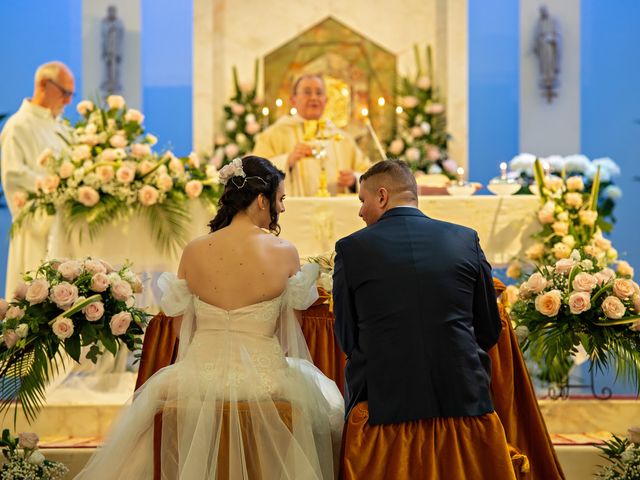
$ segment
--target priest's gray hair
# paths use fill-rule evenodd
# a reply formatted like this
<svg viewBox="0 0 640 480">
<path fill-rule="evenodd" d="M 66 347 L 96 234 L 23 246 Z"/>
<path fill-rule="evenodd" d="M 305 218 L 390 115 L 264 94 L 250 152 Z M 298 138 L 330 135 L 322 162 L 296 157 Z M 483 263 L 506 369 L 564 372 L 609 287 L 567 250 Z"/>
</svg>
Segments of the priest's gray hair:
<svg viewBox="0 0 640 480">
<path fill-rule="evenodd" d="M 304 74 L 297 78 L 293 85 L 292 90 L 292 95 L 296 95 L 298 87 L 301 81 L 306 79 L 315 78 L 319 79 L 322 83 L 323 89 L 326 93 L 326 85 L 322 75 L 314 73 L 309 73 L 311 74 Z"/>
<path fill-rule="evenodd" d="M 58 61 L 52 61 L 41 65 L 37 68 L 34 79 L 35 84 L 37 84 L 43 80 L 51 80 L 56 81 L 59 77 L 61 70 L 69 70 L 67 66 L 63 63 Z"/>
</svg>

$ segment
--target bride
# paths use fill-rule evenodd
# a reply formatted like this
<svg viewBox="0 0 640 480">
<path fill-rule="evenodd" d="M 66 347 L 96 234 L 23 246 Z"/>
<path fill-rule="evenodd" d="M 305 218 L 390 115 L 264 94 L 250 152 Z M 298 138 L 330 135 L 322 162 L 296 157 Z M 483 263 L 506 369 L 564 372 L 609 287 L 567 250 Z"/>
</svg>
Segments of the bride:
<svg viewBox="0 0 640 480">
<path fill-rule="evenodd" d="M 154 374 L 135 394 L 133 402 L 114 427 L 105 445 L 92 458 L 76 479 L 182 479 L 186 480 L 223 479 L 332 479 L 340 443 L 344 407 L 342 397 L 336 385 L 311 364 L 308 351 L 297 320 L 297 310 L 307 309 L 317 298 L 315 283 L 318 272 L 317 265 L 306 265 L 300 270 L 298 253 L 293 245 L 277 237 L 279 213 L 284 212 L 284 174 L 262 157 L 248 156 L 221 169 L 220 177 L 225 186 L 218 213 L 210 223 L 211 233 L 192 241 L 183 252 L 177 276 L 165 272 L 158 282 L 163 291 L 162 308 L 170 316 L 182 315 L 178 362 Z"/>
</svg>

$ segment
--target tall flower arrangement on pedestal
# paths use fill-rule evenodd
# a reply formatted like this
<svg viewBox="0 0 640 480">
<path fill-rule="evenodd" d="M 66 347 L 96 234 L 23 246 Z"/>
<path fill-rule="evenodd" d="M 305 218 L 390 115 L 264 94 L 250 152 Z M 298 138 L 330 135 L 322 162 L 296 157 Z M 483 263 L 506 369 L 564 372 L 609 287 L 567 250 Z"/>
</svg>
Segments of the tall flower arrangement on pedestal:
<svg viewBox="0 0 640 480">
<path fill-rule="evenodd" d="M 615 219 L 613 213 L 616 202 L 622 195 L 622 191 L 615 183 L 615 178 L 621 174 L 621 170 L 617 163 L 607 157 L 598 158 L 591 160 L 583 155 L 573 155 L 565 156 L 554 155 L 539 159 L 550 175 L 576 176 L 581 177 L 586 189 L 590 189 L 597 170 L 600 169 L 600 193 L 597 206 L 598 214 L 598 225 L 603 232 L 611 232 Z M 513 158 L 509 163 L 512 174 L 518 178 L 528 187 L 535 183 L 533 170 L 536 156 L 528 153 L 521 153 Z"/>
<path fill-rule="evenodd" d="M 447 157 L 447 141 L 449 137 L 446 131 L 445 107 L 441 102 L 433 82 L 433 72 L 431 47 L 427 46 L 426 61 L 426 67 L 421 60 L 418 47 L 414 46 L 416 65 L 416 77 L 403 76 L 400 80 L 397 93 L 398 97 L 396 109 L 398 121 L 396 133 L 391 141 L 387 146 L 387 155 L 391 158 L 398 158 L 407 162 L 414 171 L 420 171 L 426 173 L 442 173 L 451 178 L 455 178 L 457 165 L 455 161 Z"/>
<path fill-rule="evenodd" d="M 44 263 L 35 271 L 23 275 L 25 283 L 19 285 L 11 302 L 0 298 L 0 412 L 20 404 L 28 421 L 34 420 L 43 403 L 45 389 L 52 375 L 60 371 L 63 351 L 76 361 L 80 361 L 82 346 L 90 346 L 85 357 L 95 362 L 105 349 L 115 355 L 121 343 L 131 350 L 139 349 L 142 344 L 141 336 L 148 316 L 144 311 L 136 308 L 134 294 L 142 292 L 142 283 L 128 265 L 116 270 L 104 260 L 87 258 L 82 260 L 50 261 Z"/>
<path fill-rule="evenodd" d="M 566 379 L 570 358 L 581 344 L 591 362 L 590 369 L 603 370 L 615 362 L 618 375 L 628 381 L 640 390 L 640 288 L 633 278 L 634 272 L 627 262 L 619 261 L 615 272 L 610 266 L 616 263 L 617 253 L 596 225 L 599 185 L 599 171 L 595 174 L 590 192 L 586 193 L 580 176 L 545 178 L 540 161 L 534 163 L 534 173 L 540 193 L 542 206 L 537 215 L 542 228 L 536 237 L 539 241 L 527 250 L 526 255 L 534 263 L 535 272 L 519 285 L 518 293 L 511 308 L 511 316 L 517 325 L 516 329 L 524 339 L 523 348 L 532 350 L 534 358 L 540 361 L 549 381 L 562 382 Z"/>
<path fill-rule="evenodd" d="M 251 152 L 255 144 L 255 137 L 263 128 L 268 120 L 268 110 L 264 115 L 262 102 L 257 95 L 258 73 L 258 60 L 255 63 L 253 84 L 239 82 L 236 66 L 232 69 L 234 89 L 234 94 L 230 100 L 224 107 L 224 133 L 215 136 L 215 149 L 213 155 L 213 162 L 218 168 L 227 164 L 237 157 L 241 157 Z"/>
<path fill-rule="evenodd" d="M 145 116 L 140 112 L 127 107 L 124 98 L 112 95 L 108 97 L 103 109 L 86 99 L 76 106 L 82 116 L 66 140 L 67 146 L 59 155 L 45 149 L 37 161 L 49 174 L 37 180 L 33 191 L 21 191 L 16 193 L 15 204 L 22 209 L 12 225 L 13 232 L 40 211 L 52 215 L 59 211 L 63 213 L 73 230 L 86 226 L 91 237 L 108 223 L 127 218 L 136 211 L 149 218 L 155 239 L 164 251 L 175 251 L 184 245 L 189 218 L 187 199 L 200 198 L 210 207 L 214 209 L 221 192 L 216 168 L 212 165 L 205 165 L 193 152 L 189 157 L 179 158 L 169 151 L 159 155 L 150 149 L 156 142 L 155 136 L 145 133 L 142 124 Z"/>
</svg>

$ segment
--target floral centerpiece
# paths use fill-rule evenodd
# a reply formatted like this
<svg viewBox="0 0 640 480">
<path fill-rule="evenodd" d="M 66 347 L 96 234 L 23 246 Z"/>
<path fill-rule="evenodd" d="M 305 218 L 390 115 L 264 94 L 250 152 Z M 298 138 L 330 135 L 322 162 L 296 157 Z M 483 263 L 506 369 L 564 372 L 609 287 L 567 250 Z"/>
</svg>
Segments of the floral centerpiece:
<svg viewBox="0 0 640 480">
<path fill-rule="evenodd" d="M 414 171 L 436 174 L 442 173 L 452 179 L 456 177 L 457 163 L 447 157 L 447 141 L 449 137 L 446 131 L 445 107 L 439 100 L 437 91 L 433 83 L 433 73 L 431 47 L 427 47 L 426 69 L 423 65 L 417 46 L 414 46 L 417 73 L 414 78 L 407 76 L 401 78 L 398 89 L 398 104 L 396 108 L 398 115 L 398 122 L 396 134 L 387 147 L 387 155 L 392 158 L 396 158 L 406 161 Z"/>
<path fill-rule="evenodd" d="M 59 155 L 55 155 L 49 150 L 44 150 L 37 162 L 48 170 L 48 175 L 38 179 L 33 192 L 17 191 L 15 202 L 21 209 L 12 227 L 13 232 L 40 211 L 52 215 L 61 210 L 70 225 L 70 232 L 86 225 L 91 238 L 108 223 L 128 218 L 134 211 L 149 217 L 155 238 L 165 251 L 176 250 L 185 244 L 189 216 L 186 201 L 192 198 L 201 198 L 210 208 L 214 208 L 220 195 L 216 168 L 212 165 L 205 165 L 193 152 L 188 158 L 177 158 L 170 150 L 160 156 L 151 150 L 157 139 L 153 135 L 145 134 L 142 124 L 144 116 L 141 112 L 127 107 L 124 98 L 113 95 L 108 97 L 103 109 L 86 99 L 76 106 L 81 116 L 69 138 L 65 138 L 67 145 Z"/>
<path fill-rule="evenodd" d="M 121 343 L 133 351 L 142 345 L 141 336 L 148 317 L 147 313 L 135 307 L 135 293 L 142 292 L 142 283 L 127 265 L 117 270 L 103 260 L 87 258 L 83 260 L 47 261 L 35 271 L 24 275 L 25 282 L 18 287 L 11 302 L 0 299 L 0 390 L 0 411 L 8 409 L 16 399 L 21 404 L 26 418 L 30 421 L 35 418 L 44 401 L 45 388 L 52 375 L 59 372 L 63 351 L 76 361 L 80 361 L 82 346 L 89 347 L 85 357 L 94 362 L 106 350 L 115 355 Z"/>
<path fill-rule="evenodd" d="M 596 474 L 597 477 L 605 480 L 640 480 L 640 427 L 630 428 L 626 439 L 614 435 L 611 440 L 605 441 L 603 446 L 597 446 L 603 453 L 609 464 L 602 467 L 601 471 Z"/>
<path fill-rule="evenodd" d="M 255 137 L 261 131 L 268 121 L 268 109 L 263 112 L 263 102 L 257 97 L 258 71 L 258 61 L 255 62 L 254 80 L 252 84 L 239 82 L 236 66 L 232 69 L 234 89 L 234 94 L 230 100 L 224 107 L 224 134 L 218 134 L 215 138 L 215 149 L 213 155 L 213 161 L 216 166 L 226 165 L 235 158 L 244 156 L 252 151 L 255 144 Z"/>
<path fill-rule="evenodd" d="M 543 228 L 536 236 L 539 241 L 527 250 L 526 254 L 534 263 L 536 271 L 520 284 L 518 294 L 511 308 L 511 317 L 517 324 L 516 330 L 523 339 L 523 348 L 531 350 L 534 358 L 540 362 L 550 381 L 563 382 L 571 363 L 569 359 L 582 344 L 591 363 L 590 368 L 600 370 L 615 362 L 618 374 L 640 390 L 640 287 L 633 280 L 633 269 L 624 261 L 617 262 L 617 272 L 610 267 L 616 260 L 617 254 L 610 241 L 604 238 L 596 225 L 599 175 L 596 171 L 590 194 L 585 193 L 581 177 L 553 180 L 545 179 L 539 160 L 534 166 L 543 204 L 537 216 Z M 521 268 L 511 265 L 512 271 Z M 511 272 L 513 276 L 522 272 Z"/>
<path fill-rule="evenodd" d="M 616 201 L 622 196 L 622 190 L 613 182 L 621 173 L 620 167 L 610 158 L 599 158 L 592 160 L 583 155 L 573 155 L 565 156 L 553 155 L 539 160 L 547 167 L 547 172 L 552 176 L 566 176 L 581 177 L 586 189 L 590 189 L 592 183 L 597 170 L 600 169 L 600 195 L 598 199 L 598 225 L 605 232 L 610 232 L 615 222 L 614 211 Z M 510 162 L 511 175 L 519 179 L 528 187 L 535 183 L 533 170 L 536 156 L 528 153 L 521 153 L 513 158 Z"/>
<path fill-rule="evenodd" d="M 38 448 L 39 437 L 34 433 L 28 432 L 20 433 L 18 437 L 13 437 L 8 429 L 4 429 L 0 441 L 0 445 L 3 449 L 3 454 L 6 460 L 4 464 L 0 467 L 0 480 L 55 480 L 62 479 L 69 471 L 65 465 L 59 462 L 47 460 Z"/>
</svg>

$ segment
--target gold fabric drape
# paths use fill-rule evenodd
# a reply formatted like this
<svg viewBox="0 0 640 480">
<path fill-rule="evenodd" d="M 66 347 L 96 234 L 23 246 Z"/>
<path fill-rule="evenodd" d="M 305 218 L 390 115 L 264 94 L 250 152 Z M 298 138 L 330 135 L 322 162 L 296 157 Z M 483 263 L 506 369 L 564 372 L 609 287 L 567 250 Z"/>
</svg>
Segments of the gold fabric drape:
<svg viewBox="0 0 640 480">
<path fill-rule="evenodd" d="M 518 479 L 553 480 L 565 478 L 558 460 L 537 401 L 534 388 L 530 378 L 509 317 L 503 305 L 499 302 L 499 310 L 502 322 L 502 331 L 497 344 L 488 352 L 492 361 L 492 377 L 491 388 L 494 407 L 503 425 L 508 442 L 528 458 L 531 473 L 519 472 Z M 498 280 L 494 279 L 494 286 L 498 297 L 506 287 Z"/>
<path fill-rule="evenodd" d="M 396 424 L 372 426 L 368 424 L 368 402 L 362 402 L 354 407 L 345 426 L 340 479 L 345 480 L 414 480 L 418 479 L 441 480 L 477 480 L 481 479 L 502 480 L 515 480 L 514 471 L 502 428 L 498 416 L 494 413 L 477 417 L 439 418 Z"/>
</svg>

